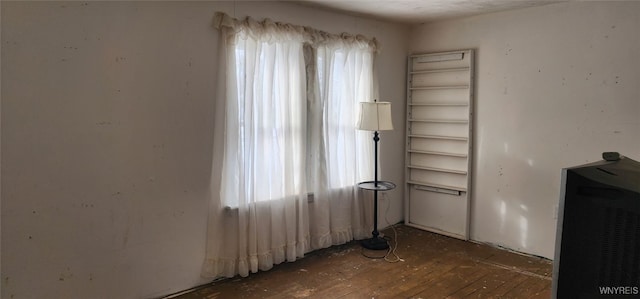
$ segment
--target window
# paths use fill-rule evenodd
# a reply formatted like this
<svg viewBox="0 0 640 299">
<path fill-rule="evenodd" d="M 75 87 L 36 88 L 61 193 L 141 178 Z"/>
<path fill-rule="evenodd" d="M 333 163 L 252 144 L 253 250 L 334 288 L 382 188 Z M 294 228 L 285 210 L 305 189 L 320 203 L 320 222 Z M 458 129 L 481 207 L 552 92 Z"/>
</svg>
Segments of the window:
<svg viewBox="0 0 640 299">
<path fill-rule="evenodd" d="M 229 51 L 228 63 L 229 69 L 227 92 L 227 131 L 223 178 L 228 178 L 235 181 L 224 186 L 229 192 L 225 198 L 227 206 L 238 206 L 241 201 L 263 201 L 286 198 L 304 193 L 303 172 L 305 145 L 304 131 L 306 108 L 305 104 L 304 61 L 301 40 L 285 40 L 275 42 L 256 38 L 244 32 L 239 32 L 233 40 L 234 51 Z"/>
<path fill-rule="evenodd" d="M 334 35 L 304 27 L 250 19 L 239 20 L 222 13 L 216 13 L 215 24 L 226 44 L 223 52 L 225 65 L 219 67 L 225 71 L 224 102 L 224 132 L 220 197 L 213 195 L 209 224 L 205 272 L 213 276 L 246 276 L 285 261 L 293 261 L 311 250 L 366 237 L 370 229 L 365 220 L 365 201 L 358 200 L 356 183 L 372 176 L 372 145 L 370 132 L 356 130 L 358 102 L 373 100 L 373 56 L 376 41 L 347 35 Z M 308 206 L 308 192 L 314 193 L 314 205 Z M 232 207 L 236 213 L 230 214 L 220 207 Z"/>
<path fill-rule="evenodd" d="M 357 45 L 346 45 L 342 42 L 318 47 L 317 54 L 318 81 L 320 88 L 320 96 L 325 106 L 324 117 L 325 121 L 324 126 L 325 148 L 329 187 L 333 189 L 343 188 L 352 186 L 370 176 L 373 171 L 371 165 L 373 157 L 371 150 L 371 141 L 370 132 L 357 131 L 356 122 L 360 102 L 373 100 L 373 54 L 370 48 Z"/>
<path fill-rule="evenodd" d="M 272 28 L 258 35 L 245 28 L 233 36 L 231 43 L 233 50 L 228 51 L 226 140 L 223 173 L 223 199 L 226 206 L 238 206 L 245 203 L 304 197 L 320 188 L 351 188 L 372 173 L 371 141 L 368 133 L 356 130 L 359 102 L 373 100 L 373 50 L 367 43 L 357 42 L 348 43 L 340 39 L 305 48 L 306 36 L 298 32 L 282 31 Z"/>
</svg>

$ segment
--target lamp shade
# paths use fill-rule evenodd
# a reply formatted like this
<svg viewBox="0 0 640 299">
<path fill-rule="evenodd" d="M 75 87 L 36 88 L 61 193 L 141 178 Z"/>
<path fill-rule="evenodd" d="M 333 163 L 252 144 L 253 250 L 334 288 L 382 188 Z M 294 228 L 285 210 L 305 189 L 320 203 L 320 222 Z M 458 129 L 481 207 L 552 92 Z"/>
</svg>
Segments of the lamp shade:
<svg viewBox="0 0 640 299">
<path fill-rule="evenodd" d="M 358 122 L 358 129 L 372 131 L 393 130 L 392 120 L 391 113 L 391 102 L 360 102 L 360 116 Z"/>
</svg>

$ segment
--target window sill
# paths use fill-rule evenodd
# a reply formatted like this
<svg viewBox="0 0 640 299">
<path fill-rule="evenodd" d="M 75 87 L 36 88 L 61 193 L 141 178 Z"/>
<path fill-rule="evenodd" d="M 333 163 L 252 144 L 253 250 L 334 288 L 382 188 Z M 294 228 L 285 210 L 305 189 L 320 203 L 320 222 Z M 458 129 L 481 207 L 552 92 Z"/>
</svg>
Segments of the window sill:
<svg viewBox="0 0 640 299">
<path fill-rule="evenodd" d="M 239 208 L 236 206 L 230 206 L 228 205 L 224 207 L 225 212 L 237 212 Z M 309 203 L 313 203 L 314 201 L 314 193 L 308 193 L 307 196 L 307 202 Z M 267 202 L 269 201 L 264 201 Z"/>
</svg>

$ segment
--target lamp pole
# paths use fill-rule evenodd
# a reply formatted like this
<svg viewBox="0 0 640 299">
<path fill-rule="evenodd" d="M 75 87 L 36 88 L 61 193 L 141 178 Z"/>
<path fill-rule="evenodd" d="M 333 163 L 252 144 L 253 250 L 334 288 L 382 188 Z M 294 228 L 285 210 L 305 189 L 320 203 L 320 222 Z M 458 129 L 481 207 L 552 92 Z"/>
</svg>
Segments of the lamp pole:
<svg viewBox="0 0 640 299">
<path fill-rule="evenodd" d="M 377 239 L 379 234 L 377 225 L 378 219 L 378 189 L 377 191 L 378 185 L 378 143 L 380 139 L 378 131 L 374 131 L 374 138 L 373 136 L 374 144 L 374 186 L 377 190 L 374 190 L 374 229 L 372 233 L 374 239 Z"/>
</svg>

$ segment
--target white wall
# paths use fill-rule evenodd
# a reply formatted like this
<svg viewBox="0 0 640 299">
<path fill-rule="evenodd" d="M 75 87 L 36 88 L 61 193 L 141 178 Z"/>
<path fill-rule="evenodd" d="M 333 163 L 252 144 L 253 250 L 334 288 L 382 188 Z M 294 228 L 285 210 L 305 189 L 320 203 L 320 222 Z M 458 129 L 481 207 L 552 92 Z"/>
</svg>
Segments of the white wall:
<svg viewBox="0 0 640 299">
<path fill-rule="evenodd" d="M 410 48 L 413 54 L 471 48 L 476 49 L 476 95 L 474 176 L 472 200 L 472 239 L 495 244 L 549 258 L 553 258 L 556 223 L 554 212 L 558 203 L 562 168 L 599 160 L 603 151 L 616 151 L 640 161 L 640 34 L 640 2 L 571 2 L 429 24 L 413 27 Z"/>
<path fill-rule="evenodd" d="M 379 38 L 382 48 L 378 62 L 382 98 L 397 103 L 394 113 L 398 130 L 383 135 L 384 179 L 402 182 L 403 132 L 404 72 L 408 41 L 407 27 L 332 13 L 286 3 L 208 2 L 11 2 L 2 1 L 2 71 L 1 144 L 2 298 L 150 298 L 186 289 L 204 282 L 199 276 L 204 255 L 212 155 L 218 36 L 211 24 L 214 11 L 224 11 L 237 17 L 250 16 L 311 26 L 331 32 L 359 33 Z M 402 219 L 402 190 L 389 194 L 391 203 L 389 218 L 394 223 Z"/>
</svg>

